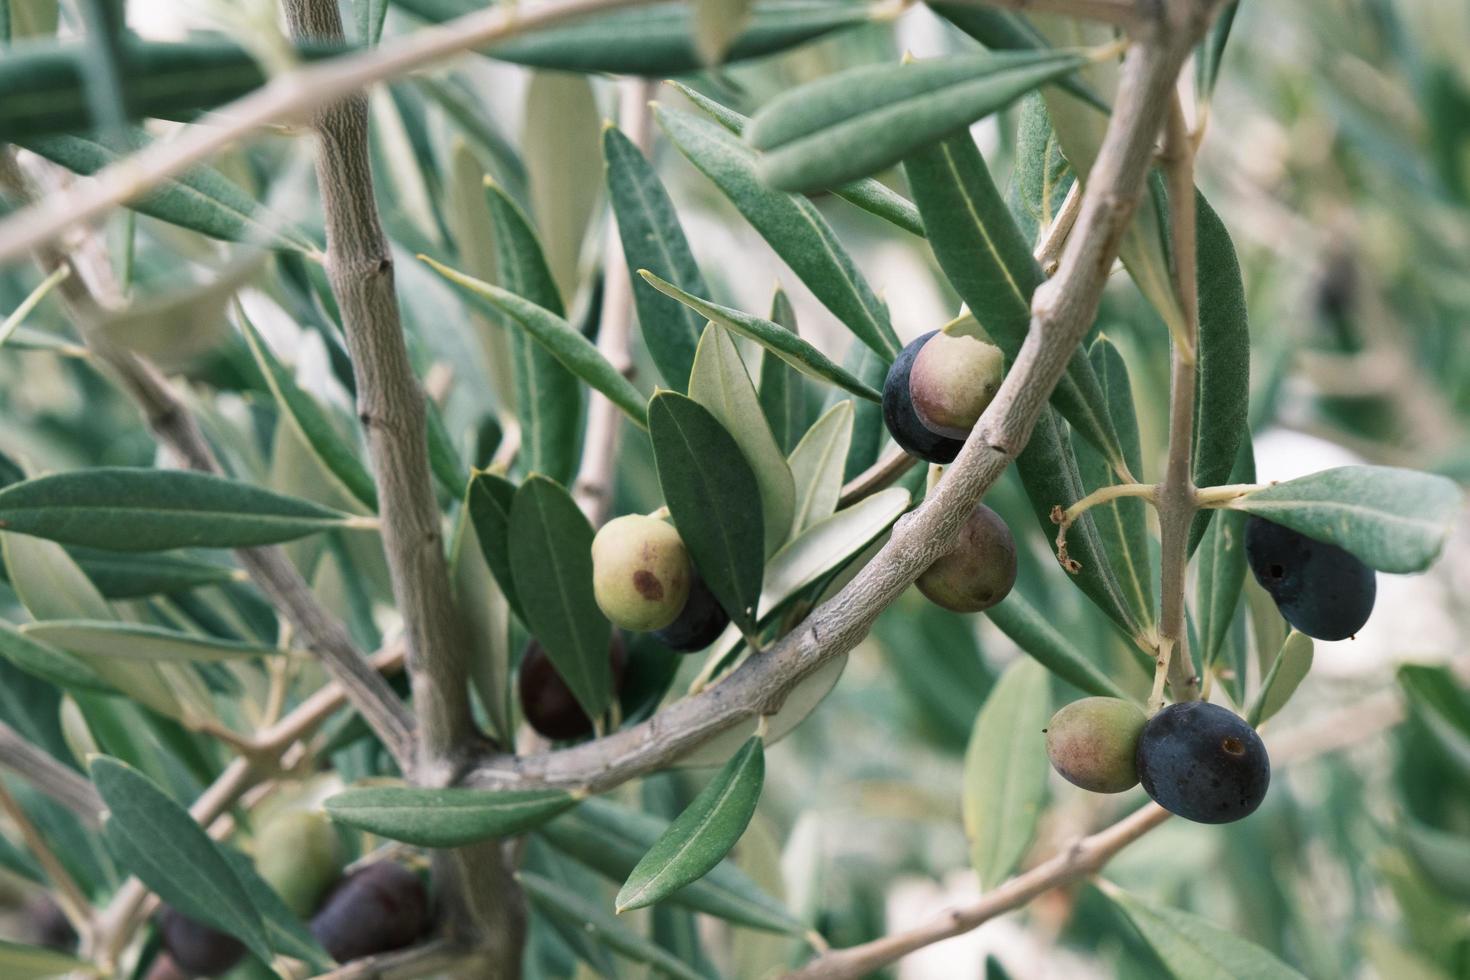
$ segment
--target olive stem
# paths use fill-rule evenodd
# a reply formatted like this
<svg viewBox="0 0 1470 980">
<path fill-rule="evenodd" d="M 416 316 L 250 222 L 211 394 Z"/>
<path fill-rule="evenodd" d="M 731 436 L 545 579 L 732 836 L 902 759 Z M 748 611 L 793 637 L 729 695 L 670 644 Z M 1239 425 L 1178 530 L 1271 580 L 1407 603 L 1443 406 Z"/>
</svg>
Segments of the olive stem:
<svg viewBox="0 0 1470 980">
<path fill-rule="evenodd" d="M 1065 509 L 1058 505 L 1053 506 L 1050 516 L 1052 522 L 1059 526 L 1055 542 L 1058 561 L 1070 573 L 1075 574 L 1081 570 L 1081 564 L 1070 557 L 1066 543 L 1066 535 L 1071 526 L 1091 508 L 1120 499 L 1136 497 L 1144 499 L 1157 506 L 1157 484 L 1127 483 L 1102 487 L 1084 497 Z"/>
<path fill-rule="evenodd" d="M 1264 488 L 1271 484 L 1231 484 L 1198 489 L 1195 494 L 1195 503 L 1198 508 L 1226 508 L 1241 498 Z"/>
</svg>

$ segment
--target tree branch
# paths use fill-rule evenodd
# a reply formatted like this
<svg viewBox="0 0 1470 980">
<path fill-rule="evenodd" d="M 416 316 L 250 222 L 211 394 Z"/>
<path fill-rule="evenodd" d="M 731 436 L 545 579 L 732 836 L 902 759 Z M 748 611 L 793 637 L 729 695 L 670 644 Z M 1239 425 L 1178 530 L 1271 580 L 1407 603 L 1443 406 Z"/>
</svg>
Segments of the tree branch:
<svg viewBox="0 0 1470 980">
<path fill-rule="evenodd" d="M 921 506 L 898 521 L 888 542 L 848 585 L 764 655 L 750 658 L 720 683 L 664 709 L 647 722 L 569 749 L 518 758 L 502 755 L 486 759 L 466 775 L 467 784 L 490 787 L 542 784 L 585 787 L 595 792 L 670 763 L 695 746 L 745 720 L 777 710 L 791 689 L 828 661 L 852 649 L 865 636 L 879 613 L 942 553 L 973 506 L 1023 448 L 1071 354 L 1092 323 L 1121 238 L 1136 208 L 1179 68 L 1208 20 L 1212 2 L 1160 11 L 1163 21 L 1141 29 L 1145 43 L 1131 45 L 1123 65 L 1120 95 L 1056 275 L 1038 288 L 1033 299 L 1031 328 L 996 397 L 971 432 L 962 451 Z"/>
<path fill-rule="evenodd" d="M 88 826 L 94 828 L 99 827 L 101 815 L 105 806 L 91 783 L 75 771 L 59 762 L 47 753 L 35 746 L 9 725 L 0 720 L 0 766 L 29 782 L 35 789 L 70 810 Z"/>
<path fill-rule="evenodd" d="M 425 397 L 410 361 L 395 294 L 391 246 L 383 232 L 373 194 L 366 95 L 356 94 L 322 108 L 314 120 L 319 136 L 316 166 L 327 235 L 327 273 L 339 308 L 357 382 L 358 414 L 366 432 L 380 503 L 383 539 L 396 605 L 405 622 L 408 664 L 418 725 L 417 758 L 409 775 L 419 785 L 444 786 L 454 779 L 465 760 L 484 744 L 471 713 L 468 690 L 468 645 L 453 597 L 444 550 L 442 520 L 433 491 L 428 460 Z M 435 875 L 452 934 L 471 939 L 488 956 L 487 971 L 491 976 L 518 977 L 526 926 L 524 904 L 494 841 L 434 854 Z M 284 8 L 289 29 L 296 40 L 341 41 L 344 35 L 336 0 L 286 0 Z"/>
</svg>

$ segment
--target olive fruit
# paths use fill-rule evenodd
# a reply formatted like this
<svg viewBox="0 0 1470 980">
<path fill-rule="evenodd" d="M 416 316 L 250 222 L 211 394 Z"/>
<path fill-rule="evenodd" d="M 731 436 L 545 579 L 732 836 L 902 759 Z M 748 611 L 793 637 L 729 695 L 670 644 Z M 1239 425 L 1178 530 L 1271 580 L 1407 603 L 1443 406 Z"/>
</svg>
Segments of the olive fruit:
<svg viewBox="0 0 1470 980">
<path fill-rule="evenodd" d="M 1375 571 L 1346 550 L 1252 515 L 1246 523 L 1245 542 L 1247 559 L 1257 581 L 1272 598 L 1284 619 L 1300 632 L 1321 640 L 1341 640 L 1353 636 L 1369 620 L 1376 597 Z"/>
<path fill-rule="evenodd" d="M 910 373 L 909 388 L 913 408 L 920 422 L 929 430 L 941 436 L 959 440 L 965 439 L 998 390 L 1003 376 L 1005 358 L 999 348 L 975 337 L 937 332 L 921 347 L 914 359 Z"/>
<path fill-rule="evenodd" d="M 521 660 L 518 679 L 518 691 L 523 715 L 532 728 L 545 737 L 556 740 L 581 738 L 592 733 L 593 724 L 539 642 L 533 640 L 527 645 Z M 626 662 L 626 649 L 620 635 L 615 631 L 609 646 L 609 654 L 614 690 L 621 688 Z"/>
<path fill-rule="evenodd" d="M 938 559 L 918 577 L 916 584 L 922 594 L 939 606 L 958 612 L 977 612 L 989 608 L 1004 599 L 1014 585 L 1017 574 L 1017 557 L 1015 541 L 1006 523 L 995 511 L 982 504 L 977 505 L 960 529 L 953 548 Z"/>
<path fill-rule="evenodd" d="M 677 652 L 694 652 L 707 648 L 723 633 L 731 620 L 696 569 L 693 570 L 690 582 L 688 599 L 676 619 L 669 625 L 655 632 L 655 636 L 667 647 Z"/>
<path fill-rule="evenodd" d="M 1139 740 L 1147 719 L 1142 709 L 1132 701 L 1109 697 L 1088 697 L 1065 705 L 1053 715 L 1046 729 L 1047 753 L 1053 768 L 1072 784 L 1096 793 L 1121 793 L 1139 783 L 1136 759 Z"/>
<path fill-rule="evenodd" d="M 916 357 L 926 342 L 935 336 L 938 331 L 932 331 L 917 338 L 904 347 L 889 369 L 885 379 L 882 396 L 882 408 L 885 425 L 895 442 L 908 453 L 933 463 L 949 463 L 956 457 L 963 445 L 963 440 L 941 435 L 925 426 L 915 409 L 911 392 L 911 373 Z"/>
<path fill-rule="evenodd" d="M 430 925 L 430 906 L 428 893 L 421 876 L 396 861 L 386 860 L 370 864 L 344 878 L 328 896 L 310 924 L 312 934 L 333 959 L 341 963 L 406 947 L 425 935 Z"/>
<path fill-rule="evenodd" d="M 645 631 L 661 629 L 672 624 L 686 604 L 692 569 L 688 553 L 677 531 L 665 521 L 634 514 L 613 519 L 599 530 L 592 543 L 593 581 L 596 601 L 603 612 L 614 624 L 628 630 Z"/>
<path fill-rule="evenodd" d="M 263 824 L 255 840 L 254 853 L 256 869 L 262 878 L 271 885 L 294 913 L 305 918 L 316 909 L 323 894 L 339 878 L 345 858 L 343 846 L 335 828 L 323 813 L 308 811 L 292 811 L 275 817 Z"/>
<path fill-rule="evenodd" d="M 1226 823 L 1244 818 L 1256 810 L 1265 797 L 1270 781 L 1270 764 L 1264 743 L 1246 721 L 1222 706 L 1197 701 L 1174 703 L 1160 710 L 1147 722 L 1139 739 L 1136 760 L 1139 777 L 1146 792 L 1161 807 L 1179 816 L 1201 823 Z"/>
<path fill-rule="evenodd" d="M 195 977 L 218 977 L 233 969 L 245 956 L 246 949 L 239 939 L 188 917 L 171 907 L 164 907 L 159 923 L 163 947 L 182 973 Z"/>
<path fill-rule="evenodd" d="M 160 951 L 154 958 L 145 977 L 145 980 L 190 980 L 167 951 Z"/>
<path fill-rule="evenodd" d="M 70 921 L 56 901 L 49 894 L 41 893 L 26 903 L 24 910 L 24 930 L 30 941 L 36 945 L 64 952 L 72 952 L 77 948 L 78 936 Z"/>
</svg>

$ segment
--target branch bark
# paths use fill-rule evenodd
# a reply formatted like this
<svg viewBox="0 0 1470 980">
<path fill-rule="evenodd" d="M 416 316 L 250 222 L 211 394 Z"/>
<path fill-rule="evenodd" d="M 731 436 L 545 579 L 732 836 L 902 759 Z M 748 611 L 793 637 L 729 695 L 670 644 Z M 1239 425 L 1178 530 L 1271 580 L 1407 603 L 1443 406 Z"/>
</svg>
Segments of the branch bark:
<svg viewBox="0 0 1470 980">
<path fill-rule="evenodd" d="M 94 828 L 99 827 L 105 806 L 92 784 L 75 771 L 61 764 L 49 754 L 35 746 L 9 725 L 0 720 L 0 766 L 29 782 L 34 788 L 70 810 L 88 826 Z"/>
<path fill-rule="evenodd" d="M 1025 445 L 1072 352 L 1090 327 L 1122 236 L 1136 208 L 1179 69 L 1212 12 L 1214 3 L 1175 4 L 1159 11 L 1160 20 L 1144 26 L 1125 58 L 1118 101 L 1056 274 L 1035 292 L 1029 333 L 999 392 L 970 434 L 960 454 L 922 505 L 897 523 L 889 541 L 850 583 L 767 653 L 749 659 L 717 685 L 667 707 L 647 722 L 570 749 L 517 758 L 503 755 L 487 759 L 465 775 L 467 784 L 488 787 L 546 784 L 602 790 L 669 763 L 697 745 L 742 721 L 777 710 L 790 689 L 831 659 L 852 649 L 867 633 L 878 614 L 941 554 L 971 509 Z"/>
<path fill-rule="evenodd" d="M 364 427 L 379 493 L 383 540 L 396 604 L 405 622 L 408 664 L 418 725 L 417 756 L 410 776 L 418 785 L 443 786 L 453 781 L 464 761 L 484 744 L 469 707 L 467 655 L 469 648 L 453 598 L 444 549 L 442 519 L 433 491 L 428 460 L 425 397 L 409 358 L 395 294 L 391 247 L 382 229 L 374 196 L 369 153 L 367 97 L 359 93 L 325 106 L 314 119 L 318 135 L 316 167 L 328 241 L 327 272 L 339 309 L 357 380 L 359 418 Z M 482 975 L 517 978 L 526 927 L 524 905 L 495 841 L 434 854 L 439 896 L 449 909 L 450 933 L 482 947 L 489 961 Z M 341 41 L 343 30 L 336 0 L 285 0 L 284 9 L 292 36 L 298 40 Z"/>
</svg>

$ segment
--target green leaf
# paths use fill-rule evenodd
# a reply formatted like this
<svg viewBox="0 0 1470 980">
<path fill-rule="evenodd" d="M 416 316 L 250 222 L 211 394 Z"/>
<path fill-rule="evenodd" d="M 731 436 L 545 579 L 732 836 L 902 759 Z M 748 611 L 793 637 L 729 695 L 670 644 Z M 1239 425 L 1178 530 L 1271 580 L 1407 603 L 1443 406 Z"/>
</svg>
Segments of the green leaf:
<svg viewBox="0 0 1470 980">
<path fill-rule="evenodd" d="M 1201 644 L 1200 660 L 1207 671 L 1227 647 L 1246 577 L 1246 561 L 1244 547 L 1245 515 L 1225 509 L 1208 526 L 1202 540 L 1197 562 L 1196 608 Z M 1255 479 L 1254 452 L 1248 432 L 1240 445 L 1236 463 L 1230 474 L 1232 482 L 1250 483 Z M 1231 665 L 1239 673 L 1239 665 Z"/>
<path fill-rule="evenodd" d="M 468 636 L 467 658 L 470 682 L 487 715 L 491 735 L 501 744 L 512 744 L 515 734 L 511 704 L 511 608 L 502 589 L 491 570 L 471 511 L 474 489 L 472 484 L 467 493 L 467 501 L 458 514 L 450 552 L 450 576 L 456 605 Z M 509 578 L 507 531 L 502 527 L 500 540 L 494 546 L 506 566 L 505 573 Z M 508 520 L 509 506 L 515 491 L 511 488 L 501 520 Z"/>
<path fill-rule="evenodd" d="M 213 168 L 201 165 L 165 180 L 147 192 L 129 201 L 127 207 L 137 212 L 221 240 L 256 244 L 311 253 L 319 250 L 316 244 L 293 223 L 269 210 L 238 185 Z M 86 135 L 59 134 L 27 138 L 20 145 L 75 173 L 89 177 L 122 158 L 116 151 Z M 134 153 L 153 142 L 143 130 L 129 130 L 128 149 Z"/>
<path fill-rule="evenodd" d="M 511 608 L 522 621 L 526 622 L 516 591 L 509 550 L 510 513 L 517 488 L 513 483 L 494 473 L 477 472 L 470 482 L 468 490 L 468 508 L 475 530 L 478 543 L 486 562 Z"/>
<path fill-rule="evenodd" d="M 678 150 L 719 188 L 815 296 L 865 344 L 891 363 L 901 347 L 883 304 L 879 301 L 826 222 L 807 199 L 769 189 L 757 175 L 755 154 L 722 127 L 689 114 L 655 106 L 655 117 Z"/>
<path fill-rule="evenodd" d="M 423 847 L 440 848 L 457 847 L 489 839 L 512 836 L 531 829 L 574 806 L 578 799 L 563 790 L 547 789 L 496 792 L 462 788 L 432 789 L 402 786 L 383 786 L 347 790 L 325 799 L 324 805 L 329 816 L 336 822 L 383 837 Z"/>
<path fill-rule="evenodd" d="M 529 181 L 529 213 L 534 215 L 547 265 L 564 299 L 576 296 L 580 280 L 580 259 L 584 241 L 599 203 L 601 184 L 598 164 L 600 115 L 590 78 L 556 71 L 532 71 L 525 87 L 520 144 Z"/>
<path fill-rule="evenodd" d="M 45 980 L 49 978 L 89 972 L 90 964 L 71 955 L 48 948 L 27 945 L 6 940 L 0 940 L 0 972 L 9 980 Z"/>
<path fill-rule="evenodd" d="M 1042 231 L 1052 225 L 1075 182 L 1075 175 L 1064 155 L 1046 109 L 1046 102 L 1040 93 L 1031 93 L 1021 103 L 1009 204 L 1025 239 L 1035 241 Z"/>
<path fill-rule="evenodd" d="M 649 402 L 649 424 L 660 484 L 673 520 L 705 582 L 735 623 L 746 631 L 753 625 L 754 610 L 760 594 L 765 552 L 761 498 L 756 476 L 733 437 L 709 411 L 691 399 L 671 392 L 660 392 Z"/>
<path fill-rule="evenodd" d="M 593 798 L 540 828 L 537 832 L 562 852 L 615 881 L 624 882 L 640 860 L 668 830 L 668 824 L 656 816 L 622 807 L 608 800 Z M 728 858 L 695 881 L 669 895 L 667 901 L 751 928 L 801 935 L 808 928 Z"/>
<path fill-rule="evenodd" d="M 124 63 L 129 83 L 129 117 L 181 118 L 228 102 L 263 85 L 267 79 L 253 52 L 231 42 L 212 40 L 177 42 L 140 41 L 132 37 L 123 44 Z M 85 92 L 85 62 L 88 54 L 84 44 L 38 41 L 13 45 L 0 63 L 0 90 L 7 94 L 0 112 L 0 141 L 13 142 L 41 134 L 89 130 L 92 122 Z M 329 45 L 300 47 L 296 53 L 308 61 L 330 56 L 342 49 Z"/>
<path fill-rule="evenodd" d="M 267 939 L 272 949 L 282 955 L 304 961 L 318 971 L 324 972 L 330 969 L 331 958 L 299 917 L 268 882 L 264 880 L 248 857 L 228 846 L 223 846 L 218 850 L 234 872 L 261 918 Z"/>
<path fill-rule="evenodd" d="M 1218 78 L 1226 47 L 1239 6 L 1237 1 L 1225 4 L 1206 35 L 1197 47 L 1195 60 L 1196 74 L 1196 89 L 1202 101 L 1209 104 Z"/>
<path fill-rule="evenodd" d="M 308 446 L 326 471 L 338 481 L 344 491 L 373 511 L 377 511 L 377 492 L 373 477 L 362 461 L 362 452 L 342 436 L 326 411 L 296 384 L 294 376 L 278 360 L 246 316 L 242 307 L 236 307 L 242 334 L 277 404 L 304 443 Z"/>
<path fill-rule="evenodd" d="M 1011 362 L 1017 356 L 1031 324 L 1031 294 L 1045 278 L 993 182 L 982 157 L 968 133 L 960 133 L 911 154 L 903 163 L 935 257 L 989 340 L 997 345 Z M 1053 402 L 1080 434 L 1103 452 L 1111 465 L 1121 473 L 1126 471 L 1117 436 L 1112 429 L 1103 392 L 1090 362 L 1080 348 L 1072 353 L 1067 371 L 1052 394 Z"/>
<path fill-rule="evenodd" d="M 1405 665 L 1399 668 L 1398 679 L 1416 718 L 1422 722 L 1435 742 L 1465 772 L 1470 773 L 1470 703 L 1454 677 L 1446 668 L 1415 665 Z"/>
<path fill-rule="evenodd" d="M 116 689 L 101 678 L 86 662 L 62 649 L 55 648 L 21 632 L 7 623 L 0 622 L 0 654 L 21 670 L 68 690 L 92 690 L 101 693 L 116 693 Z"/>
<path fill-rule="evenodd" d="M 1406 821 L 1399 827 L 1399 834 L 1405 849 L 1422 872 L 1437 889 L 1460 902 L 1470 901 L 1470 844 L 1462 834 L 1444 832 L 1412 821 Z"/>
<path fill-rule="evenodd" d="M 853 422 L 853 404 L 849 399 L 835 404 L 815 422 L 789 457 L 789 462 L 796 488 L 796 501 L 791 533 L 794 538 L 835 513 L 843 484 L 843 471 L 852 436 Z"/>
<path fill-rule="evenodd" d="M 709 292 L 680 225 L 677 213 L 653 166 L 632 141 L 612 125 L 603 130 L 602 144 L 609 195 L 633 289 L 633 295 L 643 340 L 664 381 L 674 390 L 685 393 L 704 321 L 691 310 L 663 301 L 649 284 L 636 277 L 639 270 L 646 270 L 693 293 L 702 294 Z"/>
<path fill-rule="evenodd" d="M 571 927 L 583 932 L 619 954 L 648 966 L 657 973 L 682 980 L 706 980 L 700 974 L 624 925 L 613 916 L 575 892 L 529 871 L 517 872 L 518 880 L 533 904 L 544 913 L 561 920 Z"/>
<path fill-rule="evenodd" d="M 641 427 L 647 428 L 646 410 L 642 395 L 597 349 L 595 345 L 558 315 L 512 292 L 463 274 L 426 256 L 419 257 L 442 276 L 470 294 L 487 300 L 550 352 L 569 370 L 607 397 Z"/>
<path fill-rule="evenodd" d="M 197 472 L 140 468 L 101 467 L 34 478 L 0 490 L 0 528 L 60 542 L 128 552 L 165 550 L 186 547 L 246 547 L 278 543 L 345 525 L 349 516 L 301 499 L 283 496 L 251 485 Z"/>
<path fill-rule="evenodd" d="M 1002 602 L 985 612 L 992 622 L 1027 654 L 1058 677 L 1087 694 L 1128 699 L 1128 695 L 1105 673 L 1084 655 L 1034 606 L 1014 589 Z"/>
<path fill-rule="evenodd" d="M 1426 570 L 1437 558 L 1464 501 L 1458 485 L 1443 477 L 1405 469 L 1376 466 L 1348 466 L 1328 470 L 1252 492 L 1231 502 L 1230 506 L 1343 548 L 1377 570 L 1394 573 L 1411 573 Z M 0 507 L 8 491 L 0 491 Z"/>
<path fill-rule="evenodd" d="M 996 51 L 1023 51 L 1050 47 L 1047 39 L 1033 28 L 1024 15 L 1005 10 L 994 9 L 968 3 L 932 3 L 925 5 L 987 48 Z M 1057 79 L 1056 84 L 1090 105 L 1105 113 L 1110 109 L 1087 84 L 1074 75 Z"/>
<path fill-rule="evenodd" d="M 1103 891 L 1134 925 L 1172 976 L 1180 980 L 1306 980 L 1302 976 L 1265 950 L 1220 928 L 1208 919 L 1169 908 L 1150 905 L 1125 892 L 1110 886 Z"/>
<path fill-rule="evenodd" d="M 1312 664 L 1314 644 L 1312 638 L 1293 629 L 1288 635 L 1269 672 L 1264 679 L 1246 714 L 1246 719 L 1252 727 L 1258 727 L 1280 711 L 1284 707 L 1308 673 Z"/>
<path fill-rule="evenodd" d="M 789 455 L 806 430 L 808 414 L 806 391 L 797 372 L 786 362 L 772 351 L 768 350 L 762 355 L 759 385 L 759 397 L 762 409 L 779 447 Z M 780 328 L 797 334 L 796 316 L 787 296 L 778 286 L 773 298 L 770 321 Z"/>
<path fill-rule="evenodd" d="M 1196 486 L 1205 487 L 1222 484 L 1230 479 L 1244 437 L 1249 430 L 1250 344 L 1247 307 L 1242 275 L 1229 232 L 1205 199 L 1196 193 L 1199 328 L 1197 348 L 1197 381 L 1193 449 L 1193 478 Z M 1199 543 L 1212 513 L 1207 509 L 1197 514 L 1190 528 L 1190 554 Z"/>
<path fill-rule="evenodd" d="M 759 175 L 774 187 L 794 191 L 818 190 L 882 170 L 917 150 L 1003 108 L 1022 95 L 1087 63 L 1086 57 L 1072 52 L 1021 51 L 1001 53 L 982 52 L 907 63 L 861 66 L 832 74 L 779 95 L 754 116 L 745 136 L 748 143 L 762 152 Z"/>
<path fill-rule="evenodd" d="M 925 230 L 917 209 L 913 204 L 875 178 L 863 178 L 858 180 L 841 184 L 830 189 L 830 193 L 920 238 L 924 237 Z M 668 83 L 714 121 L 736 135 L 742 135 L 749 122 L 748 118 L 680 82 L 672 81 Z"/>
<path fill-rule="evenodd" d="M 977 717 L 965 757 L 962 808 L 966 836 L 970 843 L 972 863 L 979 876 L 982 888 L 989 890 L 1009 876 L 1024 856 L 1035 832 L 1046 790 L 1047 762 L 1043 730 L 1049 715 L 1050 695 L 1048 676 L 1038 663 L 1023 658 L 1009 666 L 998 681 Z"/>
<path fill-rule="evenodd" d="M 244 573 L 240 570 L 227 565 L 172 553 L 152 554 L 129 554 L 82 547 L 66 549 L 105 598 L 116 600 L 174 594 L 205 586 L 240 581 Z"/>
<path fill-rule="evenodd" d="M 881 393 L 833 362 L 819 350 L 779 324 L 704 300 L 644 269 L 639 269 L 639 275 L 653 288 L 699 314 L 703 318 L 755 342 L 796 370 L 814 378 L 831 383 L 857 396 L 881 404 Z"/>
<path fill-rule="evenodd" d="M 451 435 L 446 426 L 438 404 L 431 399 L 426 399 L 425 406 L 427 454 L 431 473 L 444 492 L 451 497 L 457 497 L 469 478 Z"/>
<path fill-rule="evenodd" d="M 512 502 L 508 542 L 515 587 L 527 617 L 526 625 L 543 646 L 552 663 L 590 719 L 600 718 L 610 703 L 613 684 L 608 653 L 612 626 L 599 610 L 593 593 L 591 551 L 593 529 L 565 488 L 546 478 L 535 474 L 520 486 Z"/>
<path fill-rule="evenodd" d="M 791 470 L 767 424 L 754 386 L 730 337 L 717 325 L 711 324 L 705 329 L 690 378 L 689 397 L 707 409 L 733 438 L 755 475 L 760 496 L 765 555 L 773 554 L 789 536 L 795 503 L 795 489 Z"/>
<path fill-rule="evenodd" d="M 569 71 L 638 75 L 657 78 L 703 70 L 706 65 L 696 48 L 692 10 L 684 3 L 659 3 L 640 8 L 587 17 L 569 25 L 537 31 L 497 43 L 485 51 L 494 58 L 519 64 Z M 723 56 L 725 64 L 789 49 L 833 31 L 867 22 L 872 15 L 864 5 L 815 0 L 768 0 L 755 4 L 748 23 Z M 472 0 L 396 0 L 402 7 L 430 20 L 440 21 L 481 8 Z"/>
<path fill-rule="evenodd" d="M 79 620 L 49 620 L 24 626 L 23 631 L 28 637 L 81 655 L 135 660 L 195 662 L 219 662 L 274 655 L 281 652 L 277 648 L 181 632 L 148 624 Z"/>
<path fill-rule="evenodd" d="M 735 40 L 744 32 L 751 18 L 753 5 L 752 0 L 694 0 L 694 36 L 696 49 L 702 61 L 707 65 L 716 65 L 721 62 Z"/>
<path fill-rule="evenodd" d="M 1068 431 L 1055 409 L 1049 409 L 1041 415 L 1026 447 L 1017 458 L 1017 470 L 1046 539 L 1053 540 L 1057 529 L 1050 516 L 1054 506 L 1069 507 L 1085 495 Z M 1085 513 L 1068 529 L 1067 542 L 1070 556 L 1082 566 L 1070 579 L 1136 643 L 1147 644 L 1147 634 L 1137 619 L 1113 568 L 1093 514 Z"/>
<path fill-rule="evenodd" d="M 636 865 L 616 898 L 617 913 L 659 902 L 680 888 L 703 877 L 724 859 L 745 831 L 759 800 L 764 778 L 764 756 L 761 738 L 751 737 L 689 805 Z"/>
<path fill-rule="evenodd" d="M 268 963 L 273 958 L 261 919 L 245 888 L 215 844 L 189 814 L 142 773 L 112 758 L 97 757 L 90 762 L 91 778 L 110 811 L 104 828 L 108 845 L 118 859 L 163 900 L 186 915 L 237 937 L 261 960 Z"/>
<path fill-rule="evenodd" d="M 527 471 L 543 473 L 560 482 L 571 482 L 577 468 L 582 399 L 576 379 L 555 348 L 536 343 L 522 331 L 511 331 L 511 346 L 515 365 L 516 405 L 522 428 L 521 459 Z M 539 242 L 526 216 L 501 188 L 491 183 L 486 188 L 496 246 L 498 272 L 506 289 L 558 319 L 565 317 L 562 299 Z M 585 354 L 587 349 L 574 343 L 572 349 Z M 600 357 L 591 364 L 607 363 Z"/>
</svg>

